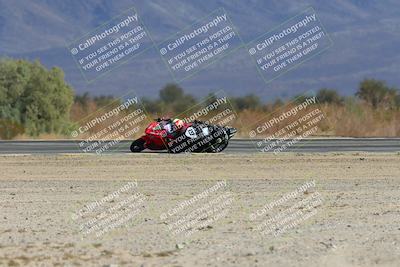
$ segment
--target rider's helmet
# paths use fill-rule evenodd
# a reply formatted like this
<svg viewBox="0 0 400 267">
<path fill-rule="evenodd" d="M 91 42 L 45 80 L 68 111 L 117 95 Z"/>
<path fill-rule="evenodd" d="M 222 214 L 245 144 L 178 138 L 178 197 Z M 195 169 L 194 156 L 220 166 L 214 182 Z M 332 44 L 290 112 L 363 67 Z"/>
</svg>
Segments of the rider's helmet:
<svg viewBox="0 0 400 267">
<path fill-rule="evenodd" d="M 174 119 L 173 122 L 173 123 L 177 129 L 181 129 L 184 125 L 184 122 L 182 120 L 178 119 Z"/>
</svg>

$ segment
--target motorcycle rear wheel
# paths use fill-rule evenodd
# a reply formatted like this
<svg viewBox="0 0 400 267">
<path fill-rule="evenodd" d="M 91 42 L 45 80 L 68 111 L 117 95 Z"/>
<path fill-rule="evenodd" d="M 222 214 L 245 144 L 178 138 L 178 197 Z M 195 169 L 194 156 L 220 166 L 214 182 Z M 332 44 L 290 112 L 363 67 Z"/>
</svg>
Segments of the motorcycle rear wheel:
<svg viewBox="0 0 400 267">
<path fill-rule="evenodd" d="M 130 147 L 131 152 L 136 153 L 143 151 L 145 148 L 144 143 L 145 145 L 145 140 L 141 138 L 138 139 L 132 142 L 131 146 Z"/>
</svg>

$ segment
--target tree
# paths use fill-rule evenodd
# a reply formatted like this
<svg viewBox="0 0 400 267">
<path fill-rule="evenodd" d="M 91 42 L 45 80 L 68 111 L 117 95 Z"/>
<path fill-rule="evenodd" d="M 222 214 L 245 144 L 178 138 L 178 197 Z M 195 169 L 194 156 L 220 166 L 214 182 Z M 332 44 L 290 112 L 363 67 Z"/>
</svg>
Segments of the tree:
<svg viewBox="0 0 400 267">
<path fill-rule="evenodd" d="M 101 95 L 93 98 L 93 100 L 98 108 L 106 107 L 107 106 L 112 104 L 117 106 L 122 104 L 121 100 L 111 95 Z"/>
<path fill-rule="evenodd" d="M 336 90 L 333 89 L 323 88 L 318 91 L 316 96 L 319 102 L 320 103 L 324 103 L 340 105 L 343 104 L 344 98 L 339 95 Z"/>
<path fill-rule="evenodd" d="M 159 113 L 158 114 L 159 116 L 163 116 L 160 114 L 162 111 L 162 105 L 161 101 L 157 100 L 154 100 L 144 97 L 141 100 L 141 102 L 147 112 L 155 114 Z"/>
<path fill-rule="evenodd" d="M 262 105 L 261 101 L 260 101 L 259 97 L 256 96 L 252 94 L 247 95 L 242 97 L 237 97 L 231 98 L 231 100 L 233 104 L 237 109 L 238 110 L 252 109 L 253 110 L 260 108 Z"/>
<path fill-rule="evenodd" d="M 304 103 L 308 99 L 314 97 L 314 94 L 310 92 L 308 92 L 308 93 L 300 95 L 296 95 L 296 96 L 292 98 L 293 103 L 296 104 L 300 104 Z"/>
<path fill-rule="evenodd" d="M 188 94 L 185 94 L 182 88 L 175 84 L 167 84 L 164 88 L 160 90 L 159 94 L 162 108 L 162 111 L 167 112 L 172 111 L 176 113 L 181 113 L 192 107 L 192 106 L 196 104 L 196 99 L 192 96 Z"/>
<path fill-rule="evenodd" d="M 274 109 L 280 107 L 284 105 L 284 101 L 279 98 L 278 98 L 273 102 L 272 106 Z"/>
<path fill-rule="evenodd" d="M 196 99 L 192 96 L 188 94 L 187 95 L 185 94 L 180 100 L 175 102 L 173 105 L 173 110 L 178 113 L 181 113 L 189 109 L 195 105 L 196 103 Z"/>
<path fill-rule="evenodd" d="M 400 106 L 400 94 L 397 94 L 395 98 L 395 104 L 398 109 Z"/>
<path fill-rule="evenodd" d="M 16 60 L 6 59 L 0 61 L 0 120 L 7 121 L 9 126 L 17 125 L 21 125 L 29 136 L 36 136 L 42 133 L 67 133 L 70 124 L 69 117 L 69 113 L 73 100 L 73 90 L 64 80 L 64 74 L 62 70 L 55 67 L 48 70 L 37 61 L 33 62 L 22 60 Z"/>
<path fill-rule="evenodd" d="M 86 92 L 82 95 L 76 95 L 74 98 L 74 103 L 76 103 L 80 105 L 85 112 L 89 111 L 88 110 L 89 103 L 91 100 L 91 96 L 90 98 L 89 92 Z"/>
<path fill-rule="evenodd" d="M 182 88 L 175 84 L 167 84 L 164 88 L 160 90 L 159 94 L 161 101 L 166 102 L 164 103 L 170 104 L 182 99 L 184 97 L 184 93 Z"/>
<path fill-rule="evenodd" d="M 218 98 L 216 94 L 212 92 L 213 93 L 210 93 L 208 94 L 204 103 L 204 106 L 207 106 L 212 104 L 216 102 Z"/>
<path fill-rule="evenodd" d="M 395 107 L 396 103 L 397 90 L 393 88 L 389 88 L 384 81 L 377 80 L 373 79 L 364 79 L 360 84 L 358 91 L 356 92 L 356 96 L 373 106 L 373 108 L 377 108 L 379 106 L 390 108 Z"/>
</svg>

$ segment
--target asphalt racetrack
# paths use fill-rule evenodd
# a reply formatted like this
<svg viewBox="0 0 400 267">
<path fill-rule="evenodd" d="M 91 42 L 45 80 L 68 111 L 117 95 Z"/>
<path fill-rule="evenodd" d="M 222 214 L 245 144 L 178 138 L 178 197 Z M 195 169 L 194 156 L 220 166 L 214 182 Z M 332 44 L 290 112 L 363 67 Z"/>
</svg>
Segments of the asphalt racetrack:
<svg viewBox="0 0 400 267">
<path fill-rule="evenodd" d="M 282 152 L 343 152 L 348 151 L 355 152 L 359 151 L 366 152 L 393 152 L 400 151 L 400 138 L 326 138 L 322 139 L 304 139 L 287 148 Z M 42 154 L 65 153 L 84 153 L 78 147 L 77 141 L 70 140 L 60 141 L 0 141 L 0 154 Z M 228 148 L 223 152 L 232 154 L 239 153 L 252 153 L 257 152 L 256 143 L 262 140 L 234 139 L 230 141 Z M 119 145 L 105 153 L 130 153 L 129 149 L 131 141 L 122 141 Z M 152 152 L 147 150 L 144 152 Z M 268 152 L 273 153 L 273 151 Z"/>
</svg>

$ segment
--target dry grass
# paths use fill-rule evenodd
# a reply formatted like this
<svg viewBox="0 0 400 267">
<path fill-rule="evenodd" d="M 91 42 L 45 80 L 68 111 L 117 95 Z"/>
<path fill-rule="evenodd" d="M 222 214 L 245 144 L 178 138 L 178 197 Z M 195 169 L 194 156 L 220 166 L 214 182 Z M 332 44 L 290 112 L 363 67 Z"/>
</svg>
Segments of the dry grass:
<svg viewBox="0 0 400 267">
<path fill-rule="evenodd" d="M 374 109 L 368 105 L 360 103 L 351 103 L 353 104 L 339 105 L 324 104 L 319 106 L 327 118 L 319 126 L 319 131 L 315 134 L 318 136 L 334 136 L 357 137 L 400 137 L 400 110 L 396 110 Z M 238 118 L 231 126 L 238 128 L 238 133 L 235 137 L 248 138 L 248 133 L 255 124 L 273 112 L 258 110 L 243 110 L 238 113 Z M 95 104 L 91 103 L 85 112 L 80 105 L 74 105 L 71 111 L 71 117 L 73 121 L 78 122 L 89 115 L 95 113 L 97 109 Z M 42 134 L 35 138 L 25 135 L 18 135 L 14 140 L 39 139 L 37 140 L 45 139 L 49 140 L 64 139 L 69 139 L 70 135 L 50 134 Z M 147 120 L 140 125 L 142 130 L 146 125 Z M 137 133 L 134 139 L 143 133 Z M 94 131 L 101 130 L 95 127 Z"/>
<path fill-rule="evenodd" d="M 340 106 L 326 105 L 321 106 L 327 117 L 326 126 L 327 130 L 332 132 L 336 136 L 365 137 L 400 137 L 400 110 L 394 110 L 374 109 L 368 105 L 359 104 L 355 106 Z"/>
<path fill-rule="evenodd" d="M 365 104 L 347 105 L 334 105 L 324 104 L 319 106 L 325 115 L 326 119 L 321 122 L 319 129 L 315 136 L 332 136 L 355 137 L 400 137 L 400 110 L 394 110 L 374 109 L 370 106 Z M 251 126 L 255 124 L 262 119 L 268 116 L 268 112 L 258 111 L 246 110 L 238 113 L 239 120 L 237 120 L 233 126 L 237 127 L 239 129 L 238 134 L 239 137 L 248 137 L 248 133 L 251 129 Z"/>
</svg>

